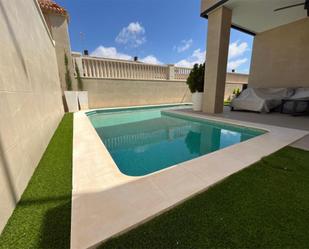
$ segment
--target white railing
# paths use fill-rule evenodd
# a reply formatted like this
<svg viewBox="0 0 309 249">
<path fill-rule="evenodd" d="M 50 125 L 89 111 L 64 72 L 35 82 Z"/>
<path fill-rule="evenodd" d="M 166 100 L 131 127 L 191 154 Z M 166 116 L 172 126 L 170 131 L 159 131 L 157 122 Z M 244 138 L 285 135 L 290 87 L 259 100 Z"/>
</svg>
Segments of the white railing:
<svg viewBox="0 0 309 249">
<path fill-rule="evenodd" d="M 188 133 L 191 127 L 191 126 L 187 124 L 183 124 L 178 127 L 176 127 L 165 129 L 160 128 L 156 129 L 148 129 L 148 132 L 144 132 L 134 133 L 127 135 L 118 136 L 110 137 L 105 137 L 104 142 L 105 146 L 109 149 L 126 149 L 133 145 L 137 146 L 141 146 L 146 144 L 153 143 L 156 141 L 160 141 L 163 139 L 167 139 L 172 140 L 178 138 L 185 137 Z"/>
<path fill-rule="evenodd" d="M 80 71 L 81 76 L 88 78 L 122 79 L 152 80 L 172 80 L 185 81 L 187 78 L 191 70 L 190 68 L 176 67 L 173 65 L 158 65 L 148 64 L 140 62 L 129 61 L 123 60 L 117 60 L 104 58 L 100 58 L 88 56 L 82 56 L 77 53 L 73 53 L 74 67 L 76 62 Z"/>
<path fill-rule="evenodd" d="M 177 67 L 175 67 L 175 79 L 180 80 L 186 80 L 191 71 L 191 68 Z"/>
</svg>

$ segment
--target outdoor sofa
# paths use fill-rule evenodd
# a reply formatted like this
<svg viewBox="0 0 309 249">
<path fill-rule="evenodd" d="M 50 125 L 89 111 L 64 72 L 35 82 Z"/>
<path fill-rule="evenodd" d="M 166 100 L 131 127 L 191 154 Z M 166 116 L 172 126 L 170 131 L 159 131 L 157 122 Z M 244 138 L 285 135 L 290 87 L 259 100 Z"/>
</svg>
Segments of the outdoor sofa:
<svg viewBox="0 0 309 249">
<path fill-rule="evenodd" d="M 291 113 L 295 112 L 300 113 L 307 112 L 309 107 L 309 88 L 247 88 L 237 97 L 233 99 L 230 105 L 232 110 L 241 110 L 259 112 L 269 112 L 279 108 L 277 107 L 281 107 L 281 111 Z"/>
</svg>

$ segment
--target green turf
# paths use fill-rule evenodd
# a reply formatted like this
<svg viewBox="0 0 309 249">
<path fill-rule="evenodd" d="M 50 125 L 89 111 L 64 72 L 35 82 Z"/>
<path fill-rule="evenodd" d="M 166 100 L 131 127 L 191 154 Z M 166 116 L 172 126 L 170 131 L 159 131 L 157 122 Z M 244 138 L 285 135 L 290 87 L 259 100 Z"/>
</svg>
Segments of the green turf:
<svg viewBox="0 0 309 249">
<path fill-rule="evenodd" d="M 284 248 L 301 249 L 309 248 L 309 152 L 287 147 L 244 170 L 228 178 L 224 181 L 205 192 L 187 201 L 179 206 L 139 227 L 101 245 L 100 249 L 138 249 L 153 249 L 183 248 L 187 249 L 214 248 L 233 248 L 237 249 L 248 248 L 255 248 L 268 249 L 273 248 L 280 249 Z"/>
<path fill-rule="evenodd" d="M 232 101 L 224 101 L 224 106 L 229 106 L 231 102 Z"/>
<path fill-rule="evenodd" d="M 49 144 L 41 160 L 20 200 L 0 237 L 0 249 L 11 249 L 50 248 L 55 249 L 70 248 L 70 242 L 71 193 L 72 185 L 72 142 L 73 114 L 66 114 L 60 124 Z"/>
</svg>

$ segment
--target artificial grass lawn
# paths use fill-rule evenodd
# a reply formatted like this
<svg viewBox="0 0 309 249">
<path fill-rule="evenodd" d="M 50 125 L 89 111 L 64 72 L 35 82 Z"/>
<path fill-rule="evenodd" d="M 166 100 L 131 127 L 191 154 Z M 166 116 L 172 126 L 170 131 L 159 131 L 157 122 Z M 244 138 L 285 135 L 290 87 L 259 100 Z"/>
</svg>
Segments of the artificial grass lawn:
<svg viewBox="0 0 309 249">
<path fill-rule="evenodd" d="M 98 248 L 103 249 L 109 249 L 113 248 L 122 249 L 148 249 L 153 248 L 157 249 L 180 248 L 190 249 L 209 248 L 261 248 L 265 249 L 276 248 L 280 249 L 284 248 L 299 249 L 309 248 L 309 153 L 292 147 L 287 147 L 274 154 L 263 159 L 259 162 L 244 170 L 231 176 L 224 181 L 164 214 L 116 238 L 109 240 Z"/>
<path fill-rule="evenodd" d="M 228 100 L 224 101 L 224 106 L 229 106 L 231 102 L 232 101 L 226 101 Z"/>
<path fill-rule="evenodd" d="M 10 248 L 15 249 L 46 248 L 51 248 L 55 249 L 70 248 L 71 199 L 72 179 L 72 164 L 73 114 L 66 114 L 60 124 L 50 142 L 26 189 L 23 194 L 6 226 L 0 237 L 0 249 L 6 249 Z"/>
</svg>

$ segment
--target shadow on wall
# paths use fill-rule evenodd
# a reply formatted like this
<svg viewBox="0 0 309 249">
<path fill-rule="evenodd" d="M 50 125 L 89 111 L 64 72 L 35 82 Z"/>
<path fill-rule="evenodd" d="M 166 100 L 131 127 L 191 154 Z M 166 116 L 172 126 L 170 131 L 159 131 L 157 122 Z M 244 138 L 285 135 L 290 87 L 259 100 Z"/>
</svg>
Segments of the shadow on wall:
<svg viewBox="0 0 309 249">
<path fill-rule="evenodd" d="M 15 188 L 14 184 L 10 170 L 10 166 L 6 157 L 3 147 L 2 139 L 1 138 L 1 133 L 0 135 L 0 166 L 1 164 L 3 169 L 2 169 L 4 176 L 6 180 L 4 183 L 0 183 L 3 184 L 7 184 L 8 189 L 10 193 L 11 201 L 16 205 L 18 201 L 17 192 Z"/>
<path fill-rule="evenodd" d="M 20 62 L 27 78 L 28 80 L 29 76 L 28 73 L 27 68 L 24 57 L 15 33 L 13 28 L 8 17 L 8 15 L 6 10 L 4 7 L 2 2 L 0 0 L 0 12 L 1 12 L 0 16 L 4 16 L 3 17 L 11 38 L 12 39 L 12 43 L 14 46 L 19 58 L 20 58 Z"/>
</svg>

